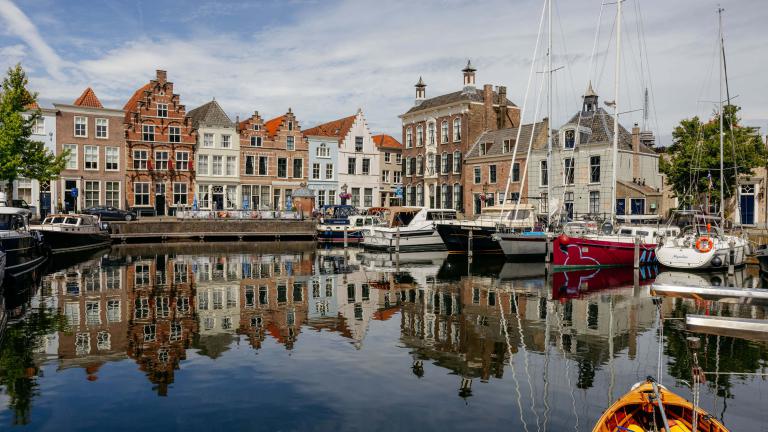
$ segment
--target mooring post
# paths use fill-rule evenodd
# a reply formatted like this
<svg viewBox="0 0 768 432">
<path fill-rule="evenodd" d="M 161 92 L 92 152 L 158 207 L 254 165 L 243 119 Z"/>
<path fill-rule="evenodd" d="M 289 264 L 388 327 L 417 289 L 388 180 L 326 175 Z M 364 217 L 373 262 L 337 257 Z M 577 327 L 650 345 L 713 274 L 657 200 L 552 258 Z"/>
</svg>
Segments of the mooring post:
<svg viewBox="0 0 768 432">
<path fill-rule="evenodd" d="M 344 226 L 343 231 L 343 244 L 344 248 L 347 248 L 348 246 L 348 227 L 346 226 Z"/>
<path fill-rule="evenodd" d="M 395 250 L 398 255 L 399 255 L 400 252 L 400 242 L 401 236 L 400 231 L 400 227 L 399 224 L 396 228 L 396 237 Z M 399 256 L 398 257 L 398 262 L 399 260 Z"/>
<path fill-rule="evenodd" d="M 639 269 L 640 265 L 640 238 L 639 236 L 635 236 L 634 241 L 634 255 L 633 268 L 635 269 Z"/>
<path fill-rule="evenodd" d="M 468 234 L 468 260 L 471 262 L 473 258 L 473 231 L 470 227 Z"/>
<path fill-rule="evenodd" d="M 729 257 L 728 274 L 729 276 L 733 276 L 735 272 L 735 251 L 734 247 L 735 245 L 733 239 L 732 239 L 730 240 L 729 241 Z"/>
</svg>

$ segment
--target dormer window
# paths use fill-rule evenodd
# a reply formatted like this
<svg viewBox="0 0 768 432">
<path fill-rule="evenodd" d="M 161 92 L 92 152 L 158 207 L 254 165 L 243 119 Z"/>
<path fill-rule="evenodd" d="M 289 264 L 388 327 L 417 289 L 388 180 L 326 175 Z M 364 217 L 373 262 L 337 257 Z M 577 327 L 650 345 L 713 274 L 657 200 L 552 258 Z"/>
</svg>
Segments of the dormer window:
<svg viewBox="0 0 768 432">
<path fill-rule="evenodd" d="M 490 150 L 492 143 L 486 142 L 488 143 L 481 143 L 479 149 L 479 155 L 482 156 L 487 155 L 489 150 Z"/>
<path fill-rule="evenodd" d="M 260 125 L 258 124 L 254 124 L 252 128 L 253 128 L 254 131 L 259 131 L 260 129 Z"/>
<path fill-rule="evenodd" d="M 564 136 L 564 148 L 567 149 L 571 149 L 575 148 L 575 131 L 573 130 L 566 130 Z"/>
<path fill-rule="evenodd" d="M 503 153 L 508 153 L 510 152 L 512 147 L 511 144 L 511 140 L 508 139 L 503 141 Z"/>
<path fill-rule="evenodd" d="M 293 123 L 294 122 L 290 121 L 288 123 L 288 130 L 291 131 L 293 130 Z"/>
</svg>

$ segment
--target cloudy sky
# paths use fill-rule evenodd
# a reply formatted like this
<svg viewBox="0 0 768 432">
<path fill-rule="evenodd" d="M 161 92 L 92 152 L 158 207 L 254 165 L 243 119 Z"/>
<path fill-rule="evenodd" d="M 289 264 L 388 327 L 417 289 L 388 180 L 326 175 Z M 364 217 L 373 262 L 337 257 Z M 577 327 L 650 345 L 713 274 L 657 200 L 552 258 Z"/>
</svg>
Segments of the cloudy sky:
<svg viewBox="0 0 768 432">
<path fill-rule="evenodd" d="M 0 68 L 21 62 L 30 75 L 31 88 L 39 93 L 44 106 L 56 102 L 71 103 L 87 85 L 93 87 L 105 106 L 121 107 L 134 90 L 153 78 L 155 69 L 165 69 L 189 109 L 215 97 L 231 116 L 245 116 L 255 110 L 271 118 L 291 107 L 305 127 L 351 114 L 362 107 L 373 130 L 400 136 L 399 115 L 413 105 L 414 84 L 421 75 L 427 84 L 427 97 L 461 89 L 461 70 L 469 57 L 477 69 L 477 84 L 507 85 L 510 99 L 522 106 L 541 15 L 542 0 L 403 0 L 278 0 L 242 1 L 102 0 L 98 1 L 0 0 Z M 642 121 L 643 88 L 650 93 L 649 127 L 660 135 L 662 144 L 668 144 L 671 129 L 682 117 L 711 114 L 718 95 L 716 43 L 717 0 L 627 0 L 623 5 L 621 111 L 624 125 Z M 563 68 L 554 73 L 553 120 L 562 121 L 581 106 L 579 98 L 590 78 L 603 100 L 613 99 L 615 4 L 601 6 L 600 0 L 553 0 L 553 65 Z M 768 30 L 768 4 L 763 0 L 722 0 L 730 89 L 747 123 L 768 128 Z M 527 118 L 533 118 L 539 86 L 537 80 L 530 91 Z"/>
</svg>

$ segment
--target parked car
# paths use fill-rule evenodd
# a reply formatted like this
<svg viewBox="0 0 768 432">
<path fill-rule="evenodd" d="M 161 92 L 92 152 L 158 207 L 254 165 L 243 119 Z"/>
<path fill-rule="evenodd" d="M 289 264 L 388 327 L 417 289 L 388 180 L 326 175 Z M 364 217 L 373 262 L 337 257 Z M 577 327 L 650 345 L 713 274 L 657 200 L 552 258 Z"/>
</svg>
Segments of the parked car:
<svg viewBox="0 0 768 432">
<path fill-rule="evenodd" d="M 98 216 L 103 221 L 129 221 L 134 220 L 138 217 L 135 212 L 120 209 L 108 206 L 96 206 L 83 210 L 83 213 Z"/>
<path fill-rule="evenodd" d="M 11 200 L 11 207 L 20 208 L 22 208 L 30 211 L 32 216 L 36 215 L 36 207 L 34 206 L 29 205 L 24 199 L 15 199 Z"/>
</svg>

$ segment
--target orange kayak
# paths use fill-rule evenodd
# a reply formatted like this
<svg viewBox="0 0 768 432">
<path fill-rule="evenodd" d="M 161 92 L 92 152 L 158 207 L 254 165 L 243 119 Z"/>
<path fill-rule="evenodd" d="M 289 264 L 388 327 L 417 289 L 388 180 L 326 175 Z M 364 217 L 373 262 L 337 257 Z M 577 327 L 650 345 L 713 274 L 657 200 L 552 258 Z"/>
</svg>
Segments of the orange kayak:
<svg viewBox="0 0 768 432">
<path fill-rule="evenodd" d="M 693 404 L 662 386 L 657 384 L 658 392 L 660 396 L 663 413 L 659 408 L 656 395 L 652 381 L 644 381 L 634 385 L 630 391 L 614 403 L 601 417 L 593 429 L 593 432 L 643 432 L 656 430 L 667 432 L 689 432 L 693 431 Z M 725 426 L 701 408 L 697 409 L 698 420 L 697 431 L 704 432 L 729 432 Z M 667 431 L 664 424 L 664 416 L 669 427 Z"/>
</svg>

